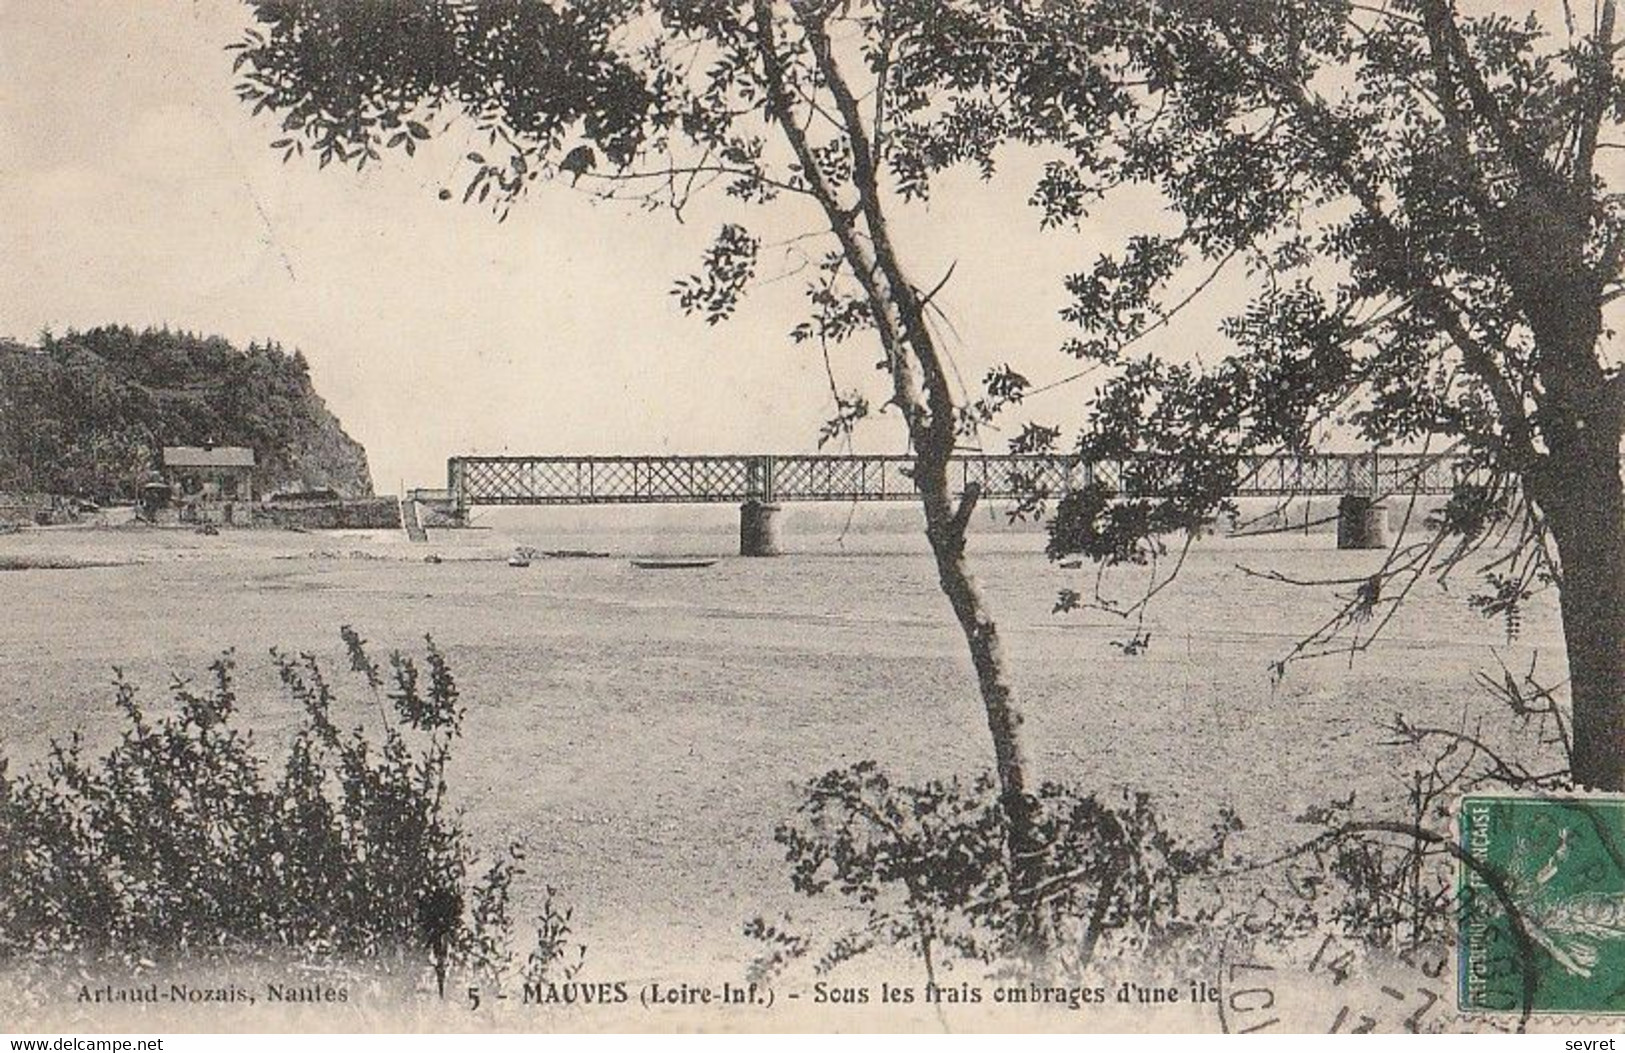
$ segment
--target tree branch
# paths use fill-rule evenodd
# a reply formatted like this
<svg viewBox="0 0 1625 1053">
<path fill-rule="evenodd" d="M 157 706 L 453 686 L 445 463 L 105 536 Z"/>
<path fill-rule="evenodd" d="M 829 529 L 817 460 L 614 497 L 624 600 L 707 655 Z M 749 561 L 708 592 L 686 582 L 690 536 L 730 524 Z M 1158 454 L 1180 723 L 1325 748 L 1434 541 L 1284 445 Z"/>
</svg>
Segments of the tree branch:
<svg viewBox="0 0 1625 1053">
<path fill-rule="evenodd" d="M 1601 121 L 1608 108 L 1614 48 L 1614 36 L 1617 13 L 1615 0 L 1603 0 L 1598 18 L 1597 32 L 1592 41 L 1591 70 L 1592 81 L 1578 116 L 1579 132 L 1573 168 L 1574 193 L 1590 196 Z"/>
<path fill-rule="evenodd" d="M 773 32 L 774 17 L 770 0 L 753 0 L 754 28 L 768 93 L 769 115 L 778 121 L 813 195 L 819 203 L 849 265 L 864 292 L 893 381 L 895 401 L 907 421 L 911 435 L 919 425 L 917 396 L 912 367 L 903 352 L 888 300 L 876 281 L 876 263 L 854 228 L 854 210 L 844 207 L 819 167 L 803 128 L 794 120 L 784 71 Z"/>
<path fill-rule="evenodd" d="M 932 471 L 939 471 L 951 454 L 955 440 L 955 418 L 952 392 L 935 342 L 925 325 L 920 302 L 900 263 L 890 239 L 889 225 L 881 205 L 876 158 L 864 127 L 860 107 L 833 54 L 833 46 L 821 19 L 804 17 L 803 28 L 814 56 L 848 132 L 853 162 L 853 178 L 876 260 L 883 273 L 897 310 L 903 336 L 921 366 L 929 411 L 923 443 L 917 443 L 917 454 L 929 455 Z"/>
<path fill-rule="evenodd" d="M 1422 11 L 1432 46 L 1442 50 L 1446 59 L 1456 67 L 1476 111 L 1489 127 L 1502 149 L 1508 153 L 1515 167 L 1532 188 L 1549 189 L 1555 181 L 1554 174 L 1512 124 L 1473 60 L 1454 14 L 1452 0 L 1423 0 Z"/>
</svg>

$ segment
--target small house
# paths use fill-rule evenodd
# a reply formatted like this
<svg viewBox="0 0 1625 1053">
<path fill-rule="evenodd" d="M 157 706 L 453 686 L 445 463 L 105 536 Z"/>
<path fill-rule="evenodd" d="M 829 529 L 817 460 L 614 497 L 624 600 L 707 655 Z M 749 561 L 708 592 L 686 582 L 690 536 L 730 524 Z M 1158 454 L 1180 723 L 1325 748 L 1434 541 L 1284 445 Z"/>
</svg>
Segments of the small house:
<svg viewBox="0 0 1625 1053">
<path fill-rule="evenodd" d="M 162 451 L 164 480 L 169 486 L 174 500 L 183 507 L 193 511 L 198 519 L 205 521 L 222 520 L 231 523 L 233 505 L 253 502 L 253 475 L 256 463 L 254 451 L 247 447 L 205 445 L 201 446 L 165 446 Z"/>
</svg>

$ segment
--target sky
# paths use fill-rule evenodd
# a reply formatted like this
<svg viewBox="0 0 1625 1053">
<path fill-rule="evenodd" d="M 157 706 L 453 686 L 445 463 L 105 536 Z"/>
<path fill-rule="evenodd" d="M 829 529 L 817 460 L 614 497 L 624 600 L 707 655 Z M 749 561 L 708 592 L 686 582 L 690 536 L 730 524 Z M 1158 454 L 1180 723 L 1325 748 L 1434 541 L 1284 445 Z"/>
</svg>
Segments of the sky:
<svg viewBox="0 0 1625 1053">
<path fill-rule="evenodd" d="M 299 160 L 287 165 L 267 145 L 281 134 L 270 116 L 255 118 L 235 99 L 228 51 L 250 18 L 244 4 L 212 0 L 0 0 L 0 334 L 29 342 L 40 332 L 107 324 L 164 325 L 246 341 L 274 339 L 307 355 L 317 390 L 368 452 L 379 490 L 439 484 L 452 454 L 811 452 L 832 409 L 826 369 L 815 347 L 793 345 L 786 334 L 802 316 L 803 263 L 790 239 L 809 218 L 781 209 L 746 216 L 763 238 L 762 283 L 732 320 L 715 327 L 682 315 L 670 293 L 673 280 L 693 271 L 730 203 L 703 204 L 683 222 L 593 200 L 557 182 L 531 195 L 501 225 L 484 209 L 438 200 L 442 186 L 463 187 L 457 159 L 479 142 L 457 127 L 411 158 L 395 154 L 364 172 Z M 1078 370 L 1058 349 L 1069 332 L 1056 314 L 1066 297 L 1060 281 L 1135 230 L 1162 222 L 1152 207 L 1115 209 L 1079 231 L 1040 234 L 1027 198 L 1032 173 L 1015 168 L 988 186 L 967 175 L 950 178 L 927 207 L 906 208 L 895 232 L 923 287 L 955 268 L 937 303 L 946 313 L 945 342 L 971 388 L 990 364 L 1009 362 L 1038 386 Z M 1024 416 L 1061 424 L 1078 421 L 1087 379 L 1033 400 Z M 834 363 L 840 386 L 874 385 L 873 347 L 847 348 Z M 863 425 L 857 445 L 875 451 L 902 450 L 903 427 L 893 414 Z"/>
</svg>

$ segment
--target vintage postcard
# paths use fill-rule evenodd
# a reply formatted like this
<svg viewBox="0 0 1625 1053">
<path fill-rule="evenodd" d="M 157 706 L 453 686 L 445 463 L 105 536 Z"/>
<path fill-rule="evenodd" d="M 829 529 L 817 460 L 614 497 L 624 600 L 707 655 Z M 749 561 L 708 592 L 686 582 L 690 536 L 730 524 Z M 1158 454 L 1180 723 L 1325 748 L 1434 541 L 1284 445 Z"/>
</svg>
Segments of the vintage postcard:
<svg viewBox="0 0 1625 1053">
<path fill-rule="evenodd" d="M 1210 1033 L 1613 1031 L 1625 1017 L 1625 412 L 1625 77 L 1616 0 L 0 0 L 0 1030 L 20 1032 L 1072 1031 Z"/>
</svg>

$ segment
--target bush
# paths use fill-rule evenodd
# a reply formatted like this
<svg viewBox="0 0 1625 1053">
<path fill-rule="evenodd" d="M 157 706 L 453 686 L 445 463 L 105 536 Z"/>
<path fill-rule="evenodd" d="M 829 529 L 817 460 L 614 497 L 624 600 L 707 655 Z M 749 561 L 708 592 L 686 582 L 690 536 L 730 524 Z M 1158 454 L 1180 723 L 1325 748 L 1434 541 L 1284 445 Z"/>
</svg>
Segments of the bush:
<svg viewBox="0 0 1625 1053">
<path fill-rule="evenodd" d="M 1011 895 L 997 785 L 990 773 L 971 781 L 933 781 L 917 786 L 895 784 L 870 760 L 813 779 L 795 816 L 778 827 L 775 838 L 785 847 L 794 889 L 813 898 L 832 892 L 862 908 L 863 923 L 837 936 L 813 958 L 814 970 L 821 974 L 883 945 L 903 948 L 921 960 L 929 982 L 953 958 L 1081 976 L 1104 949 L 1141 954 L 1165 948 L 1210 920 L 1212 907 L 1192 907 L 1181 899 L 1186 879 L 1215 872 L 1230 834 L 1242 825 L 1230 812 L 1222 812 L 1206 844 L 1182 845 L 1165 832 L 1148 795 L 1126 793 L 1115 803 L 1050 782 L 1037 792 L 1039 834 L 1047 847 L 1038 889 L 1052 953 L 1044 963 L 1021 962 L 1017 905 Z M 752 974 L 758 978 L 772 975 L 816 950 L 811 941 L 758 917 L 746 925 L 746 933 L 767 945 Z"/>
<path fill-rule="evenodd" d="M 28 956 L 131 965 L 149 959 L 268 955 L 432 969 L 443 994 L 448 970 L 459 967 L 487 982 L 499 981 L 509 965 L 510 890 L 524 854 L 517 844 L 482 870 L 446 800 L 446 772 L 464 714 L 453 674 L 430 638 L 421 661 L 395 652 L 386 678 L 353 629 L 342 629 L 352 669 L 364 680 L 383 719 L 381 743 L 360 729 L 339 731 L 340 701 L 313 656 L 273 653 L 282 685 L 304 714 L 283 760 L 274 766 L 257 754 L 252 736 L 234 726 L 238 700 L 231 654 L 214 662 L 206 689 L 177 680 L 171 688 L 177 711 L 155 716 L 143 709 L 134 686 L 117 674 L 115 702 L 125 724 L 119 742 L 103 757 L 86 758 L 80 736 L 54 743 L 41 773 L 12 775 L 0 759 L 0 962 Z M 527 963 L 526 974 L 544 971 L 566 950 L 557 912 L 549 901 L 542 926 L 554 939 Z"/>
</svg>

